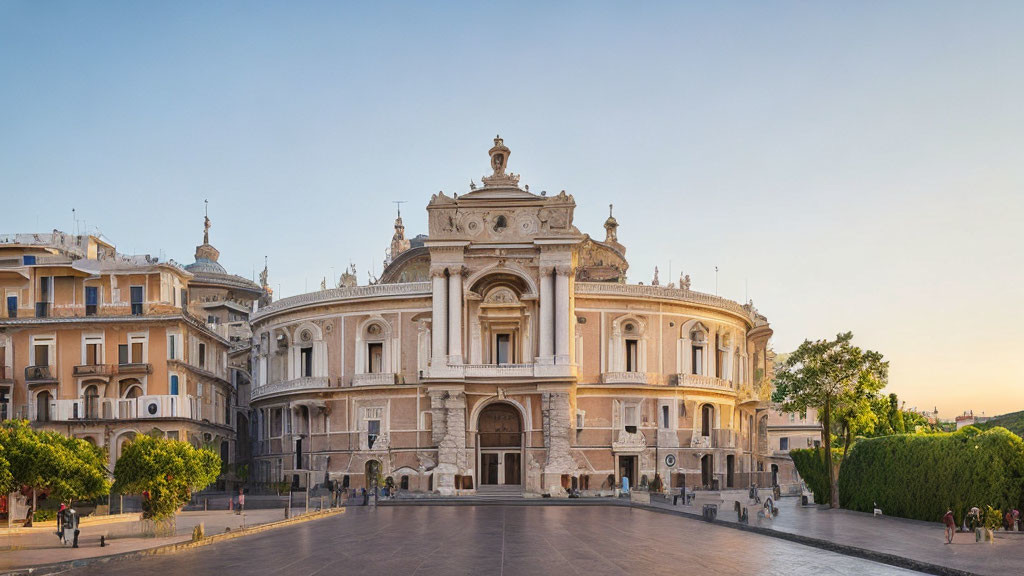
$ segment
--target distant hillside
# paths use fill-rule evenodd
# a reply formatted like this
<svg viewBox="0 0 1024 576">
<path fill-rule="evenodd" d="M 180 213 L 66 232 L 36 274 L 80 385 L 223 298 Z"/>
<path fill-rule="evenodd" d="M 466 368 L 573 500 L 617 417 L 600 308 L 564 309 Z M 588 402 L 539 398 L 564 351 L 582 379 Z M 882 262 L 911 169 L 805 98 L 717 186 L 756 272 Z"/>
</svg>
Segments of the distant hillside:
<svg viewBox="0 0 1024 576">
<path fill-rule="evenodd" d="M 1002 415 L 995 417 L 988 421 L 980 424 L 974 425 L 983 430 L 990 429 L 994 427 L 1003 427 L 1009 430 L 1019 436 L 1024 437 L 1024 411 L 1020 411 Z"/>
</svg>

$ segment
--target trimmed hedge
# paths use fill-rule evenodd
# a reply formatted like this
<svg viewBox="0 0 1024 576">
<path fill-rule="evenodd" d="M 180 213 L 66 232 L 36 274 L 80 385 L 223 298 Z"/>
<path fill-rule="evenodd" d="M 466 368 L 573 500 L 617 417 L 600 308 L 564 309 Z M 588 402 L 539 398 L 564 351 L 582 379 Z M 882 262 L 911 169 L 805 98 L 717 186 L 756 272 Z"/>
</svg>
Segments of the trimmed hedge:
<svg viewBox="0 0 1024 576">
<path fill-rule="evenodd" d="M 1024 508 L 1024 441 L 1002 427 L 982 432 L 971 426 L 956 432 L 926 435 L 899 435 L 860 440 L 851 449 L 841 467 L 838 481 L 841 507 L 866 512 L 872 511 L 875 501 L 887 515 L 938 522 L 950 507 L 959 525 L 971 506 L 977 506 L 983 509 L 988 506 L 1003 510 Z"/>
<path fill-rule="evenodd" d="M 807 449 L 793 449 L 788 452 L 801 478 L 814 495 L 814 502 L 818 504 L 828 504 L 829 498 L 829 481 L 825 459 L 824 448 L 811 448 Z M 842 450 L 833 449 L 833 465 L 837 468 L 842 458 Z"/>
</svg>

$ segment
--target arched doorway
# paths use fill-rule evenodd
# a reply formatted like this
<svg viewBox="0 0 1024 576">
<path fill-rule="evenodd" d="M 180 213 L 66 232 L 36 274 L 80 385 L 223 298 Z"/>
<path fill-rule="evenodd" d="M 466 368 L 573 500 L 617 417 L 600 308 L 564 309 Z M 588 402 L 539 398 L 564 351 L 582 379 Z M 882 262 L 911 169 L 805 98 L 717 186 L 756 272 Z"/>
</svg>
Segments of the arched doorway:
<svg viewBox="0 0 1024 576">
<path fill-rule="evenodd" d="M 522 464 L 523 426 L 518 409 L 510 403 L 496 402 L 485 407 L 479 414 L 477 422 L 478 472 L 478 486 L 497 485 L 522 485 Z"/>
<path fill-rule="evenodd" d="M 37 394 L 36 421 L 41 422 L 48 422 L 50 419 L 50 402 L 53 396 L 47 391 L 42 391 Z"/>
<path fill-rule="evenodd" d="M 771 479 L 773 487 L 779 485 L 778 479 L 779 467 L 777 464 L 771 464 Z"/>
<path fill-rule="evenodd" d="M 379 485 L 379 478 L 381 469 L 381 465 L 380 461 L 374 459 L 368 460 L 365 465 L 365 485 L 368 490 L 376 489 Z"/>
</svg>

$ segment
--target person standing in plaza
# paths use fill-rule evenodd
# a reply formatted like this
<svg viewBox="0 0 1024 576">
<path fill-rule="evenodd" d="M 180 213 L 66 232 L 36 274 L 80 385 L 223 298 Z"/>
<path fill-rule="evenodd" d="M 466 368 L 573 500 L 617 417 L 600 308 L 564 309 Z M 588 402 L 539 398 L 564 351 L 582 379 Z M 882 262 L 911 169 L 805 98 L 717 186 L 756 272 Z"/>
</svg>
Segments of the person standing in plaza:
<svg viewBox="0 0 1024 576">
<path fill-rule="evenodd" d="M 239 513 L 244 513 L 245 499 L 244 491 L 240 487 L 238 498 L 238 503 Z"/>
<path fill-rule="evenodd" d="M 948 509 L 942 520 L 945 525 L 945 530 L 946 544 L 951 544 L 953 540 L 953 536 L 955 532 L 955 521 L 953 515 L 952 510 Z"/>
</svg>

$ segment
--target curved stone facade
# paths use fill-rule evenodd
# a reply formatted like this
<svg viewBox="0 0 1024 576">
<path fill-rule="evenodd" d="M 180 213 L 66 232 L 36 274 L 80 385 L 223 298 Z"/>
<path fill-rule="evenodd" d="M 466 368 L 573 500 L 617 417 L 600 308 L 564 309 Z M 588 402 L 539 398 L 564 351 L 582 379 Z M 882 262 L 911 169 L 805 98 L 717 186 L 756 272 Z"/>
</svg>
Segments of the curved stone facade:
<svg viewBox="0 0 1024 576">
<path fill-rule="evenodd" d="M 534 195 L 506 170 L 509 150 L 498 137 L 490 153 L 493 173 L 462 195 L 435 194 L 427 207 L 430 233 L 423 245 L 429 257 L 403 258 L 397 251 L 408 248 L 398 219 L 389 264 L 378 284 L 324 290 L 277 301 L 252 315 L 252 401 L 256 445 L 253 477 L 258 481 L 320 484 L 333 479 L 357 488 L 388 477 L 409 490 L 451 494 L 511 486 L 528 493 L 561 494 L 574 487 L 586 492 L 612 491 L 627 476 L 632 487 L 659 478 L 665 487 L 747 487 L 764 463 L 756 423 L 770 387 L 771 362 L 767 344 L 772 332 L 765 318 L 750 306 L 690 290 L 688 277 L 668 286 L 625 284 L 625 250 L 617 235 L 618 222 L 609 216 L 603 243 L 580 232 L 573 223 L 574 197 L 565 193 Z M 403 273 L 403 265 L 429 272 Z M 428 281 L 400 282 L 409 276 Z"/>
</svg>

